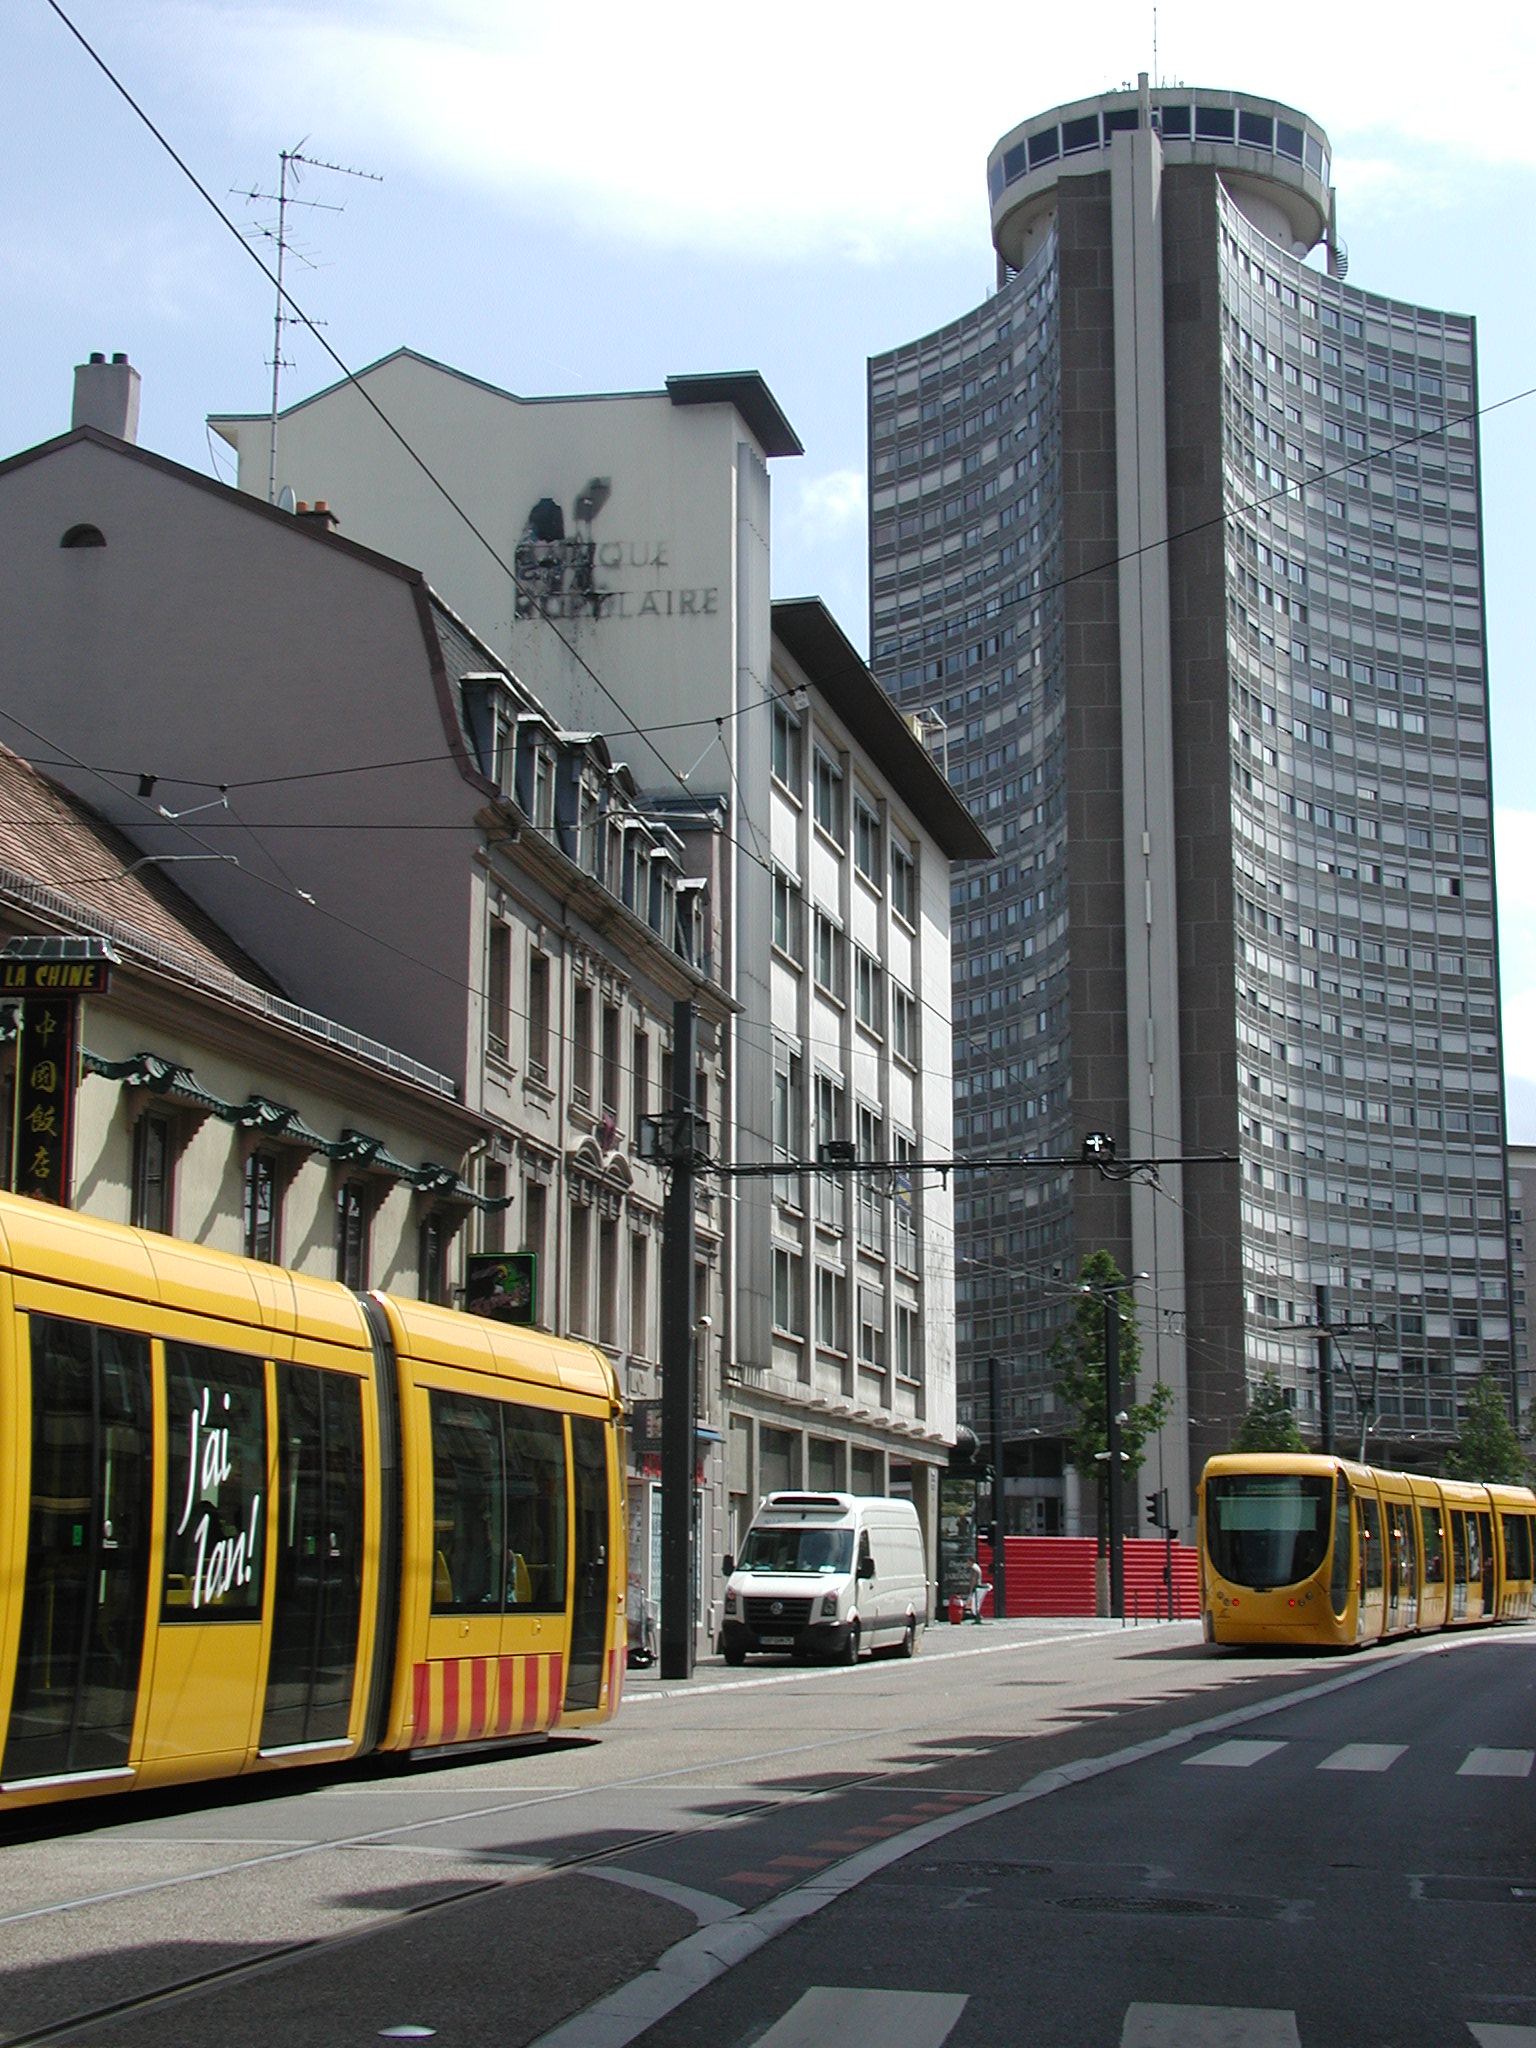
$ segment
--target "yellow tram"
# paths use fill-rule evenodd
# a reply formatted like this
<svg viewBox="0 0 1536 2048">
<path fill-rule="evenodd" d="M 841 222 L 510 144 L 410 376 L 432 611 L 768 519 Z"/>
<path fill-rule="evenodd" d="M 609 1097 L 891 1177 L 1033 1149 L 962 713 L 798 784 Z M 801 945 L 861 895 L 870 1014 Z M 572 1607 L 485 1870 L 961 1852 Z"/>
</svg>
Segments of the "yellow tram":
<svg viewBox="0 0 1536 2048">
<path fill-rule="evenodd" d="M 626 1631 L 622 1407 L 612 1368 L 596 1349 L 383 1294 L 358 1297 L 342 1286 L 0 1194 L 0 1807 L 392 1751 L 501 1740 L 610 1719 L 620 1704 Z"/>
<path fill-rule="evenodd" d="M 1345 1459 L 1303 1454 L 1229 1454 L 1208 1460 L 1199 1487 L 1202 1612 L 1207 1641 L 1344 1647 L 1408 1634 L 1532 1616 L 1536 1495 L 1528 1488 L 1463 1483 L 1378 1470 Z"/>
</svg>

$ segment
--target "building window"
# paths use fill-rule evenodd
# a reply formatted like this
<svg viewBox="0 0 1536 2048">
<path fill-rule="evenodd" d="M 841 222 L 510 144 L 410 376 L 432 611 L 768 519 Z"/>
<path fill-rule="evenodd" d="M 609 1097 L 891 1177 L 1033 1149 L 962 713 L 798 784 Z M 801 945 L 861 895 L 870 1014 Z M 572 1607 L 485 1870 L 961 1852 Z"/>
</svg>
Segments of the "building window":
<svg viewBox="0 0 1536 2048">
<path fill-rule="evenodd" d="M 773 707 L 772 772 L 775 779 L 800 798 L 802 773 L 801 732 L 799 722 L 782 700 L 776 699 Z"/>
<path fill-rule="evenodd" d="M 781 1044 L 775 1047 L 772 1112 L 772 1135 L 775 1163 L 785 1168 L 774 1175 L 774 1195 L 778 1201 L 799 1207 L 799 1176 L 788 1170 L 799 1151 L 801 1081 L 801 1061 L 799 1053 Z"/>
<path fill-rule="evenodd" d="M 818 1266 L 816 1270 L 816 1341 L 819 1347 L 836 1352 L 847 1352 L 847 1278 L 842 1271 L 826 1266 Z"/>
<path fill-rule="evenodd" d="M 134 1172 L 132 1220 L 135 1227 L 168 1234 L 172 1229 L 174 1164 L 170 1118 L 159 1114 L 144 1114 L 135 1129 Z"/>
<path fill-rule="evenodd" d="M 583 776 L 579 784 L 577 862 L 585 873 L 602 878 L 598 860 L 599 828 L 601 813 L 600 791 L 588 776 Z"/>
<path fill-rule="evenodd" d="M 803 1318 L 801 1302 L 803 1260 L 799 1252 L 776 1243 L 773 1248 L 773 1324 L 775 1333 L 797 1338 L 803 1335 Z"/>
<path fill-rule="evenodd" d="M 893 982 L 891 988 L 892 1049 L 896 1056 L 914 1067 L 918 1064 L 917 1006 L 914 996 Z"/>
<path fill-rule="evenodd" d="M 844 1095 L 842 1087 L 833 1076 L 819 1072 L 815 1082 L 815 1139 L 818 1149 L 844 1135 Z M 819 1225 L 839 1233 L 846 1229 L 846 1178 L 840 1173 L 817 1175 L 816 1220 Z"/>
<path fill-rule="evenodd" d="M 639 1145 L 640 1120 L 650 1112 L 649 1063 L 649 1036 L 643 1026 L 637 1026 L 633 1034 L 632 1047 L 632 1078 L 634 1143 Z"/>
<path fill-rule="evenodd" d="M 883 974 L 875 959 L 861 949 L 855 949 L 855 1013 L 858 1023 L 872 1035 L 881 1036 L 883 1029 Z"/>
<path fill-rule="evenodd" d="M 570 1214 L 568 1294 L 568 1326 L 572 1335 L 590 1335 L 589 1320 L 590 1257 L 591 1243 L 591 1209 L 579 1201 L 572 1204 Z"/>
<path fill-rule="evenodd" d="M 895 1136 L 894 1151 L 897 1169 L 893 1177 L 893 1254 L 896 1264 L 904 1271 L 915 1273 L 918 1269 L 918 1218 L 916 1177 L 912 1169 L 915 1141 L 904 1133 Z"/>
<path fill-rule="evenodd" d="M 632 1231 L 630 1241 L 629 1353 L 632 1359 L 645 1359 L 648 1355 L 648 1239 L 644 1234 Z"/>
<path fill-rule="evenodd" d="M 426 1216 L 421 1223 L 419 1237 L 419 1298 L 426 1302 L 444 1305 L 447 1299 L 447 1283 L 446 1262 L 448 1232 L 445 1220 L 439 1212 L 434 1211 Z"/>
<path fill-rule="evenodd" d="M 855 863 L 858 872 L 878 891 L 882 884 L 881 829 L 879 815 L 856 795 L 854 803 L 854 841 Z"/>
<path fill-rule="evenodd" d="M 841 848 L 844 841 L 844 780 L 841 768 L 831 755 L 819 747 L 815 751 L 814 814 L 816 825 Z"/>
<path fill-rule="evenodd" d="M 542 1325 L 544 1321 L 539 1300 L 546 1253 L 547 1189 L 543 1182 L 529 1178 L 523 1182 L 523 1214 L 522 1249 L 534 1254 L 534 1298 L 531 1306 L 535 1323 Z"/>
<path fill-rule="evenodd" d="M 620 1047 L 621 1015 L 617 1006 L 604 1005 L 602 1021 L 601 1092 L 603 1115 L 616 1126 L 619 1112 L 621 1070 Z"/>
<path fill-rule="evenodd" d="M 919 1382 L 921 1378 L 920 1329 L 918 1312 L 915 1307 L 899 1303 L 894 1310 L 894 1363 L 898 1378 L 910 1382 Z"/>
<path fill-rule="evenodd" d="M 480 1246 L 485 1253 L 499 1253 L 505 1248 L 505 1207 L 483 1208 L 481 1215 Z M 505 1165 L 495 1161 L 488 1161 L 483 1168 L 482 1192 L 487 1202 L 504 1203 L 507 1186 L 507 1173 Z"/>
<path fill-rule="evenodd" d="M 492 918 L 489 927 L 486 993 L 487 1027 L 487 1045 L 492 1055 L 506 1059 L 509 1049 L 511 968 L 511 928 L 499 918 Z"/>
<path fill-rule="evenodd" d="M 535 750 L 532 822 L 537 829 L 547 834 L 553 834 L 555 819 L 555 763 L 553 757 L 541 747 Z"/>
<path fill-rule="evenodd" d="M 502 798 L 510 798 L 513 794 L 514 727 L 506 701 L 499 692 L 492 709 L 492 745 L 491 778 Z"/>
<path fill-rule="evenodd" d="M 817 988 L 835 1000 L 842 1000 L 842 958 L 843 936 L 833 919 L 824 912 L 817 911 L 815 918 L 814 953 L 814 976 Z"/>
<path fill-rule="evenodd" d="M 549 1068 L 550 985 L 548 956 L 534 950 L 529 956 L 528 991 L 528 1069 L 531 1076 L 544 1083 L 548 1082 Z"/>
<path fill-rule="evenodd" d="M 598 1268 L 599 1301 L 599 1340 L 605 1347 L 616 1349 L 618 1345 L 619 1315 L 619 1225 L 616 1217 L 602 1216 L 599 1223 Z"/>
<path fill-rule="evenodd" d="M 273 1154 L 258 1150 L 250 1153 L 245 1163 L 243 1195 L 243 1236 L 245 1257 L 274 1265 L 280 1261 L 279 1200 L 278 1162 Z"/>
<path fill-rule="evenodd" d="M 881 1289 L 861 1286 L 858 1290 L 859 1305 L 858 1362 L 861 1368 L 883 1372 L 885 1364 L 884 1295 Z"/>
<path fill-rule="evenodd" d="M 803 901 L 799 886 L 791 877 L 781 871 L 775 871 L 773 878 L 773 944 L 782 953 L 798 964 L 802 957 Z"/>
<path fill-rule="evenodd" d="M 891 902 L 893 912 L 912 928 L 916 927 L 916 874 L 914 861 L 910 853 L 896 842 L 893 834 L 891 846 Z"/>
<path fill-rule="evenodd" d="M 336 1278 L 357 1293 L 368 1286 L 370 1211 L 369 1191 L 366 1181 L 355 1178 L 342 1183 L 337 1192 L 336 1243 Z"/>
<path fill-rule="evenodd" d="M 593 1041 L 592 1032 L 592 991 L 587 985 L 577 984 L 573 997 L 572 1100 L 578 1107 L 589 1109 L 591 1105 Z"/>
<path fill-rule="evenodd" d="M 885 1248 L 885 1197 L 880 1176 L 870 1172 L 861 1172 L 856 1175 L 857 1199 L 856 1236 L 861 1248 L 883 1255 Z M 857 1157 L 862 1161 L 877 1161 L 884 1157 L 883 1123 L 878 1110 L 860 1104 L 857 1114 Z"/>
</svg>

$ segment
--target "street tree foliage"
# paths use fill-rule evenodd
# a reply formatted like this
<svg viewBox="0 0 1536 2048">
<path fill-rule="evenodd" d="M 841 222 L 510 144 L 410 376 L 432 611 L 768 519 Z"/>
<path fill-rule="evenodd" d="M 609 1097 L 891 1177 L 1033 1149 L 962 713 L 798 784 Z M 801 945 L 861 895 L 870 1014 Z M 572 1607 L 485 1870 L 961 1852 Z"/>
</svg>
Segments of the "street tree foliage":
<svg viewBox="0 0 1536 2048">
<path fill-rule="evenodd" d="M 1273 1369 L 1266 1371 L 1255 1389 L 1233 1445 L 1237 1452 L 1304 1452 L 1307 1447 L 1298 1427 L 1292 1409 L 1287 1406 L 1278 1376 Z"/>
<path fill-rule="evenodd" d="M 1077 1473 L 1096 1487 L 1101 1542 L 1107 1529 L 1108 1459 L 1098 1454 L 1108 1452 L 1104 1349 L 1107 1313 L 1119 1314 L 1120 1408 L 1128 1416 L 1120 1431 L 1123 1476 L 1130 1477 L 1143 1466 L 1145 1441 L 1160 1428 L 1172 1405 L 1172 1389 L 1158 1380 L 1143 1403 L 1136 1400 L 1136 1381 L 1141 1349 L 1134 1301 L 1112 1256 L 1102 1249 L 1087 1256 L 1079 1273 L 1080 1296 L 1072 1319 L 1055 1339 L 1050 1356 L 1057 1372 L 1056 1392 L 1073 1419 L 1066 1452 Z"/>
<path fill-rule="evenodd" d="M 1465 1481 L 1521 1484 L 1529 1482 L 1530 1468 L 1508 1414 L 1505 1384 L 1496 1372 L 1484 1371 L 1469 1389 L 1460 1435 L 1444 1461 L 1444 1476 Z"/>
</svg>

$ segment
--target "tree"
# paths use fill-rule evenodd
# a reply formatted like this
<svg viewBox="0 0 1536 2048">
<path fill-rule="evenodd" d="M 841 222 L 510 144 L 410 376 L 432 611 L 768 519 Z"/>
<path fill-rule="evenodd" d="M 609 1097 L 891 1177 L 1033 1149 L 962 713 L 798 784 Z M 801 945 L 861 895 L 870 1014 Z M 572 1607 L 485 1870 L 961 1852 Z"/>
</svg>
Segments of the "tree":
<svg viewBox="0 0 1536 2048">
<path fill-rule="evenodd" d="M 1505 1383 L 1495 1371 L 1485 1370 L 1468 1391 L 1460 1435 L 1444 1461 L 1445 1477 L 1476 1482 L 1526 1483 L 1531 1473 L 1508 1413 Z"/>
<path fill-rule="evenodd" d="M 1144 1403 L 1135 1400 L 1140 1344 L 1134 1302 L 1113 1257 L 1102 1249 L 1085 1258 L 1079 1275 L 1080 1296 L 1072 1321 L 1058 1334 L 1050 1354 L 1057 1371 L 1056 1392 L 1074 1418 L 1066 1450 L 1071 1463 L 1085 1483 L 1091 1479 L 1096 1491 L 1100 1552 L 1107 1544 L 1109 1467 L 1107 1452 L 1107 1419 L 1104 1354 L 1106 1317 L 1111 1305 L 1119 1317 L 1120 1400 L 1127 1419 L 1120 1427 L 1123 1481 L 1143 1466 L 1145 1441 L 1160 1428 L 1172 1405 L 1172 1389 L 1159 1380 Z"/>
<path fill-rule="evenodd" d="M 1290 1407 L 1286 1403 L 1277 1374 L 1272 1369 L 1266 1371 L 1255 1389 L 1232 1448 L 1240 1452 L 1304 1452 L 1307 1448 Z"/>
</svg>

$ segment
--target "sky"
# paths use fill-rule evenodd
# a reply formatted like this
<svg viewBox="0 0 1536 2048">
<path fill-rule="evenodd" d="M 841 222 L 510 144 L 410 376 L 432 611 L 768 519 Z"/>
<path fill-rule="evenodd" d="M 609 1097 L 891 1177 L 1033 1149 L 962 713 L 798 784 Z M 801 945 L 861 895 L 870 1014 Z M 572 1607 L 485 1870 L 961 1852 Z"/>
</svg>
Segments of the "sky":
<svg viewBox="0 0 1536 2048">
<path fill-rule="evenodd" d="M 912 339 L 980 303 L 995 277 L 984 183 L 988 148 L 1031 113 L 1153 72 L 1164 80 L 1266 93 L 1307 111 L 1328 130 L 1352 283 L 1477 316 L 1483 420 L 1484 517 L 1506 1075 L 1511 1139 L 1536 1143 L 1536 726 L 1525 714 L 1536 672 L 1536 395 L 1536 266 L 1528 260 L 1536 197 L 1536 127 L 1527 116 L 1536 16 L 1474 1 L 1451 34 L 1443 7 L 1378 8 L 1349 0 L 1294 16 L 1179 0 L 1077 9 L 979 5 L 954 18 L 896 0 L 746 9 L 668 1 L 536 6 L 505 0 L 59 0 L 59 4 L 222 206 L 260 242 L 280 149 L 295 147 L 383 181 L 306 170 L 291 288 L 345 362 L 358 368 L 403 343 L 521 394 L 659 387 L 669 373 L 758 368 L 806 444 L 804 458 L 774 464 L 774 594 L 821 593 L 859 646 L 866 647 L 865 368 L 868 356 Z M 0 453 L 68 429 L 72 368 L 92 349 L 124 350 L 143 375 L 140 441 L 197 469 L 230 475 L 229 451 L 209 445 L 207 414 L 265 408 L 270 388 L 272 288 L 44 0 L 4 0 L 0 104 Z M 320 387 L 334 375 L 313 337 L 289 330 L 284 402 Z"/>
</svg>

